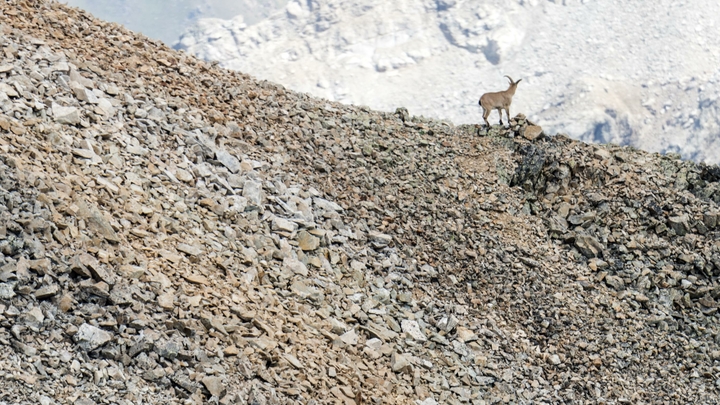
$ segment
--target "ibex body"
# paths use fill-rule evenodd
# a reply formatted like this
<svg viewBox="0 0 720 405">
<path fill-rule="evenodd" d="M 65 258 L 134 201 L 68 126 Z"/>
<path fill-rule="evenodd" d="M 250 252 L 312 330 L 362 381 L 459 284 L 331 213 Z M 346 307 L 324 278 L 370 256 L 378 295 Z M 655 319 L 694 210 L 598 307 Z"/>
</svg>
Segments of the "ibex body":
<svg viewBox="0 0 720 405">
<path fill-rule="evenodd" d="M 510 84 L 507 90 L 498 92 L 492 92 L 483 94 L 479 100 L 479 104 L 483 109 L 483 118 L 487 126 L 489 127 L 488 116 L 493 109 L 497 109 L 500 116 L 500 125 L 502 125 L 502 110 L 506 112 L 508 119 L 508 125 L 510 120 L 510 114 L 509 110 L 512 100 L 512 98 L 515 93 L 518 84 L 522 79 L 514 82 L 512 78 L 508 76 L 504 76 L 509 79 Z"/>
</svg>

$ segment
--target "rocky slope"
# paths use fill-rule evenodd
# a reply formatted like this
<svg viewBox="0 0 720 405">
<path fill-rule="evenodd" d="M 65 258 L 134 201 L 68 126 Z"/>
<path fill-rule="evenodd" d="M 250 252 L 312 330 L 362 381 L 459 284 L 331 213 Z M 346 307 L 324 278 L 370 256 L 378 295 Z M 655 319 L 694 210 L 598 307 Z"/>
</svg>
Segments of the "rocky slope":
<svg viewBox="0 0 720 405">
<path fill-rule="evenodd" d="M 133 404 L 137 403 L 340 404 L 639 403 L 713 403 L 720 394 L 718 314 L 720 259 L 718 212 L 720 169 L 621 147 L 592 146 L 561 136 L 547 137 L 520 114 L 509 129 L 480 130 L 411 116 L 404 110 L 386 113 L 314 98 L 208 64 L 54 2 L 36 1 L 0 5 L 3 54 L 0 69 L 0 339 L 0 401 L 7 403 Z"/>
<path fill-rule="evenodd" d="M 408 0 L 396 1 L 317 0 L 289 2 L 286 9 L 253 26 L 240 25 L 231 20 L 202 21 L 183 35 L 178 47 L 204 59 L 220 61 L 221 65 L 283 84 L 289 88 L 346 103 L 362 104 L 390 112 L 403 105 L 416 114 L 451 120 L 457 124 L 478 122 L 481 113 L 476 101 L 482 93 L 506 88 L 505 74 L 524 79 L 514 99 L 513 111 L 523 113 L 552 131 L 590 142 L 628 144 L 653 152 L 677 152 L 687 159 L 720 164 L 720 118 L 717 99 L 720 94 L 720 39 L 715 33 L 720 25 L 719 3 L 707 0 L 690 2 L 640 1 L 619 7 L 612 1 L 543 0 L 485 1 Z"/>
</svg>

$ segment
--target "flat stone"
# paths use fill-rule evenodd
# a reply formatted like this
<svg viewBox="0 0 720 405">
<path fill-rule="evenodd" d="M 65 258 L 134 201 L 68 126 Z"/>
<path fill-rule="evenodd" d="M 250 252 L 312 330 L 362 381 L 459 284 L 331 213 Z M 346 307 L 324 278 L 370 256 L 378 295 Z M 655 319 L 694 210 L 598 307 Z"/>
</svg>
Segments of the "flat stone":
<svg viewBox="0 0 720 405">
<path fill-rule="evenodd" d="M 126 148 L 127 152 L 133 155 L 140 156 L 144 156 L 148 154 L 148 150 L 137 145 L 129 144 L 128 144 Z"/>
<path fill-rule="evenodd" d="M 141 267 L 132 265 L 121 265 L 118 269 L 118 274 L 126 278 L 131 279 L 136 279 L 141 277 L 145 273 L 145 269 Z"/>
<path fill-rule="evenodd" d="M 227 390 L 220 377 L 213 377 L 209 376 L 202 379 L 202 382 L 205 387 L 209 391 L 211 395 L 217 398 L 221 398 L 224 397 Z"/>
<path fill-rule="evenodd" d="M 690 228 L 688 224 L 689 219 L 686 213 L 682 215 L 668 218 L 668 226 L 675 231 L 676 235 L 683 236 L 688 233 Z"/>
<path fill-rule="evenodd" d="M 385 342 L 389 342 L 397 338 L 398 334 L 395 332 L 383 326 L 376 324 L 372 322 L 367 322 L 369 323 L 365 326 L 365 330 L 370 333 L 370 335 L 375 337 Z"/>
<path fill-rule="evenodd" d="M 337 203 L 318 197 L 313 198 L 313 202 L 316 208 L 322 211 L 334 211 L 338 212 L 343 211 L 343 208 Z"/>
<path fill-rule="evenodd" d="M 175 359 L 183 348 L 181 344 L 172 340 L 163 340 L 154 343 L 154 350 L 157 354 L 163 358 L 170 360 Z"/>
<path fill-rule="evenodd" d="M 341 334 L 346 332 L 348 328 L 348 326 L 343 322 L 334 318 L 330 318 L 329 320 L 331 327 L 331 332 L 337 334 Z"/>
<path fill-rule="evenodd" d="M 271 230 L 277 230 L 285 232 L 294 232 L 298 227 L 297 223 L 288 220 L 280 217 L 275 217 L 271 224 Z"/>
<path fill-rule="evenodd" d="M 225 166 L 230 172 L 234 173 L 238 173 L 240 170 L 240 161 L 234 156 L 225 150 L 221 149 L 215 151 L 216 158 L 219 162 Z"/>
<path fill-rule="evenodd" d="M 147 118 L 158 123 L 166 121 L 166 114 L 160 109 L 156 107 L 152 107 L 147 113 Z"/>
<path fill-rule="evenodd" d="M 72 154 L 77 157 L 88 159 L 91 159 L 96 156 L 95 152 L 92 150 L 79 148 L 76 148 L 72 149 Z"/>
<path fill-rule="evenodd" d="M 158 304 L 161 308 L 170 310 L 174 308 L 175 307 L 174 302 L 174 294 L 168 292 L 160 295 L 157 297 Z"/>
<path fill-rule="evenodd" d="M 421 330 L 419 325 L 417 321 L 405 319 L 401 321 L 401 325 L 402 331 L 408 335 L 414 340 L 419 342 L 423 342 L 427 341 L 427 337 L 425 335 Z"/>
<path fill-rule="evenodd" d="M 602 253 L 603 249 L 601 244 L 597 240 L 597 239 L 589 235 L 577 235 L 575 239 L 575 245 L 582 254 L 587 257 L 591 258 L 597 257 Z"/>
<path fill-rule="evenodd" d="M 236 315 L 245 322 L 249 322 L 253 320 L 257 316 L 257 312 L 253 310 L 248 309 L 242 306 L 234 306 L 230 308 L 231 312 Z"/>
<path fill-rule="evenodd" d="M 194 256 L 198 256 L 202 254 L 204 250 L 200 247 L 186 244 L 182 243 L 180 243 L 176 246 L 177 250 L 178 250 L 189 255 Z"/>
<path fill-rule="evenodd" d="M 6 83 L 0 83 L 0 93 L 4 93 L 9 97 L 17 97 L 20 95 L 19 94 L 15 88 Z"/>
<path fill-rule="evenodd" d="M 52 263 L 47 257 L 42 259 L 38 259 L 29 261 L 29 265 L 30 269 L 34 270 L 42 275 L 49 274 L 51 270 Z"/>
<path fill-rule="evenodd" d="M 175 174 L 176 178 L 180 181 L 187 183 L 191 183 L 195 180 L 193 175 L 188 171 L 181 168 L 177 168 Z"/>
<path fill-rule="evenodd" d="M 412 364 L 407 356 L 393 351 L 390 361 L 392 371 L 399 373 L 403 373 L 412 374 Z"/>
<path fill-rule="evenodd" d="M 144 380 L 151 381 L 155 381 L 159 380 L 167 375 L 167 373 L 164 368 L 160 367 L 156 367 L 156 368 L 149 370 L 145 371 L 142 376 Z"/>
<path fill-rule="evenodd" d="M 262 185 L 258 182 L 250 180 L 245 182 L 243 189 L 242 196 L 247 199 L 247 209 L 253 210 L 257 210 L 262 207 L 263 199 Z"/>
<path fill-rule="evenodd" d="M 12 298 L 16 295 L 14 291 L 15 283 L 11 283 L 7 282 L 9 283 L 0 283 L 0 299 L 8 300 Z"/>
<path fill-rule="evenodd" d="M 320 244 L 320 239 L 317 237 L 312 235 L 306 231 L 300 231 L 297 236 L 298 247 L 304 251 L 310 251 L 314 250 L 318 248 Z"/>
<path fill-rule="evenodd" d="M 306 277 L 309 273 L 307 266 L 296 258 L 294 257 L 286 257 L 283 261 L 282 265 L 283 269 L 291 271 L 292 273 L 300 275 Z"/>
<path fill-rule="evenodd" d="M 78 206 L 77 216 L 83 219 L 85 219 L 89 227 L 110 242 L 117 243 L 121 240 L 110 224 L 104 217 L 96 207 L 87 204 L 83 201 L 79 201 L 75 204 Z"/>
<path fill-rule="evenodd" d="M 189 275 L 183 276 L 184 279 L 191 283 L 195 284 L 208 285 L 209 283 L 209 279 L 208 281 L 207 277 L 200 275 L 193 274 Z"/>
<path fill-rule="evenodd" d="M 719 214 L 714 212 L 707 212 L 703 214 L 703 222 L 708 229 L 713 229 L 717 226 Z"/>
<path fill-rule="evenodd" d="M 304 369 L 304 367 L 298 358 L 291 354 L 285 354 L 284 357 L 292 366 L 299 370 L 300 370 Z"/>
<path fill-rule="evenodd" d="M 234 345 L 232 345 L 227 347 L 223 350 L 223 354 L 226 356 L 237 356 L 240 352 L 238 348 Z"/>
<path fill-rule="evenodd" d="M 402 292 L 397 295 L 397 300 L 405 304 L 409 304 L 412 303 L 412 293 L 408 292 Z"/>
<path fill-rule="evenodd" d="M 99 98 L 96 109 L 95 108 L 96 113 L 101 113 L 101 114 L 106 116 L 110 116 L 114 115 L 115 109 L 111 102 L 105 98 Z"/>
<path fill-rule="evenodd" d="M 372 231 L 368 235 L 368 241 L 376 248 L 382 248 L 388 246 L 392 241 L 392 236 L 378 232 Z"/>
<path fill-rule="evenodd" d="M 523 136 L 527 139 L 531 141 L 541 138 L 544 135 L 543 130 L 540 126 L 534 125 L 528 125 L 525 129 L 523 133 Z"/>
<path fill-rule="evenodd" d="M 22 323 L 35 330 L 39 329 L 42 325 L 45 319 L 45 317 L 41 309 L 36 306 L 31 309 L 22 315 Z"/>
<path fill-rule="evenodd" d="M 314 302 L 321 302 L 324 298 L 324 294 L 318 289 L 314 287 L 308 286 L 304 280 L 297 280 L 290 286 L 290 290 L 296 295 L 301 298 L 308 299 Z"/>
<path fill-rule="evenodd" d="M 67 72 L 71 69 L 68 63 L 64 61 L 57 61 L 59 62 L 55 62 L 51 67 L 52 72 L 53 71 Z"/>
<path fill-rule="evenodd" d="M 76 125 L 80 123 L 80 113 L 77 107 L 69 107 L 61 106 L 57 104 L 53 104 L 52 108 L 53 114 L 55 121 L 61 124 L 72 125 Z"/>
<path fill-rule="evenodd" d="M 51 284 L 51 285 L 44 286 L 36 290 L 34 294 L 37 299 L 43 299 L 51 297 L 56 295 L 59 291 L 59 286 L 55 284 Z"/>
<path fill-rule="evenodd" d="M 103 345 L 112 340 L 113 336 L 111 333 L 86 323 L 83 323 L 78 329 L 77 333 L 74 335 L 74 339 L 78 346 L 84 350 L 89 351 L 93 350 Z"/>
<path fill-rule="evenodd" d="M 266 336 L 262 336 L 255 338 L 247 339 L 248 343 L 253 346 L 261 350 L 268 352 L 272 350 L 278 346 L 278 342 Z"/>
<path fill-rule="evenodd" d="M 600 147 L 593 151 L 593 156 L 601 160 L 611 159 L 612 155 L 607 149 Z"/>
<path fill-rule="evenodd" d="M 466 343 L 472 341 L 478 340 L 478 336 L 468 329 L 467 328 L 458 326 L 456 329 L 456 331 L 458 338 L 461 342 Z"/>
<path fill-rule="evenodd" d="M 107 270 L 104 265 L 99 262 L 96 258 L 88 254 L 84 253 L 78 256 L 80 263 L 88 269 L 95 280 L 104 282 L 108 284 L 114 284 L 114 278 Z"/>
<path fill-rule="evenodd" d="M 339 337 L 340 340 L 346 344 L 352 346 L 356 345 L 358 342 L 358 336 L 354 329 L 351 329 Z"/>
</svg>

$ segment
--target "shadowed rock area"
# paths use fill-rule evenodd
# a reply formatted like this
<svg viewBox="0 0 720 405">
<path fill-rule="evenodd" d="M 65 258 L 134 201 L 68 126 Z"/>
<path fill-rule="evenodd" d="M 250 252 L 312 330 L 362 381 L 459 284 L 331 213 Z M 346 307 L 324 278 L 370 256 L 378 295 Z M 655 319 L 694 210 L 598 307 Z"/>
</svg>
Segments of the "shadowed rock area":
<svg viewBox="0 0 720 405">
<path fill-rule="evenodd" d="M 406 109 L 383 113 L 315 98 L 209 64 L 53 1 L 2 3 L 0 86 L 0 355 L 0 402 L 54 404 L 279 404 L 712 403 L 720 394 L 719 305 L 720 245 L 718 168 L 624 147 L 589 145 L 560 136 L 549 136 L 519 113 L 507 128 L 461 125 L 411 116 Z"/>
</svg>

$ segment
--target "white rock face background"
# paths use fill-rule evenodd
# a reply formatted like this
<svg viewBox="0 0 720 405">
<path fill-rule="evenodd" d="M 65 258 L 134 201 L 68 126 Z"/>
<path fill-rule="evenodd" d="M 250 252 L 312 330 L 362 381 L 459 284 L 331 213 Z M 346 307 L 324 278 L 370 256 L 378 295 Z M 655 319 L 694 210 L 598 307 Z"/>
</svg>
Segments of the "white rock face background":
<svg viewBox="0 0 720 405">
<path fill-rule="evenodd" d="M 98 18 L 119 23 L 134 31 L 142 33 L 151 38 L 160 40 L 169 45 L 173 45 L 188 26 L 194 24 L 201 18 L 228 17 L 242 15 L 248 24 L 253 24 L 267 17 L 273 12 L 281 8 L 286 4 L 287 0 L 156 0 L 152 1 L 144 0 L 59 0 L 60 2 L 89 11 Z"/>
<path fill-rule="evenodd" d="M 220 61 L 223 66 L 283 84 L 289 88 L 348 103 L 362 104 L 386 111 L 404 105 L 413 114 L 450 119 L 456 124 L 482 122 L 477 100 L 482 93 L 506 88 L 505 74 L 522 79 L 510 113 L 523 112 L 551 132 L 563 132 L 586 141 L 628 144 L 650 151 L 682 153 L 683 157 L 711 163 L 720 163 L 720 68 L 720 3 L 711 0 L 677 1 L 636 1 L 621 4 L 607 0 L 395 0 L 291 0 L 284 9 L 250 27 L 242 17 L 228 20 L 202 19 L 184 34 L 176 46 L 202 58 Z M 495 112 L 490 119 L 497 122 Z"/>
</svg>

